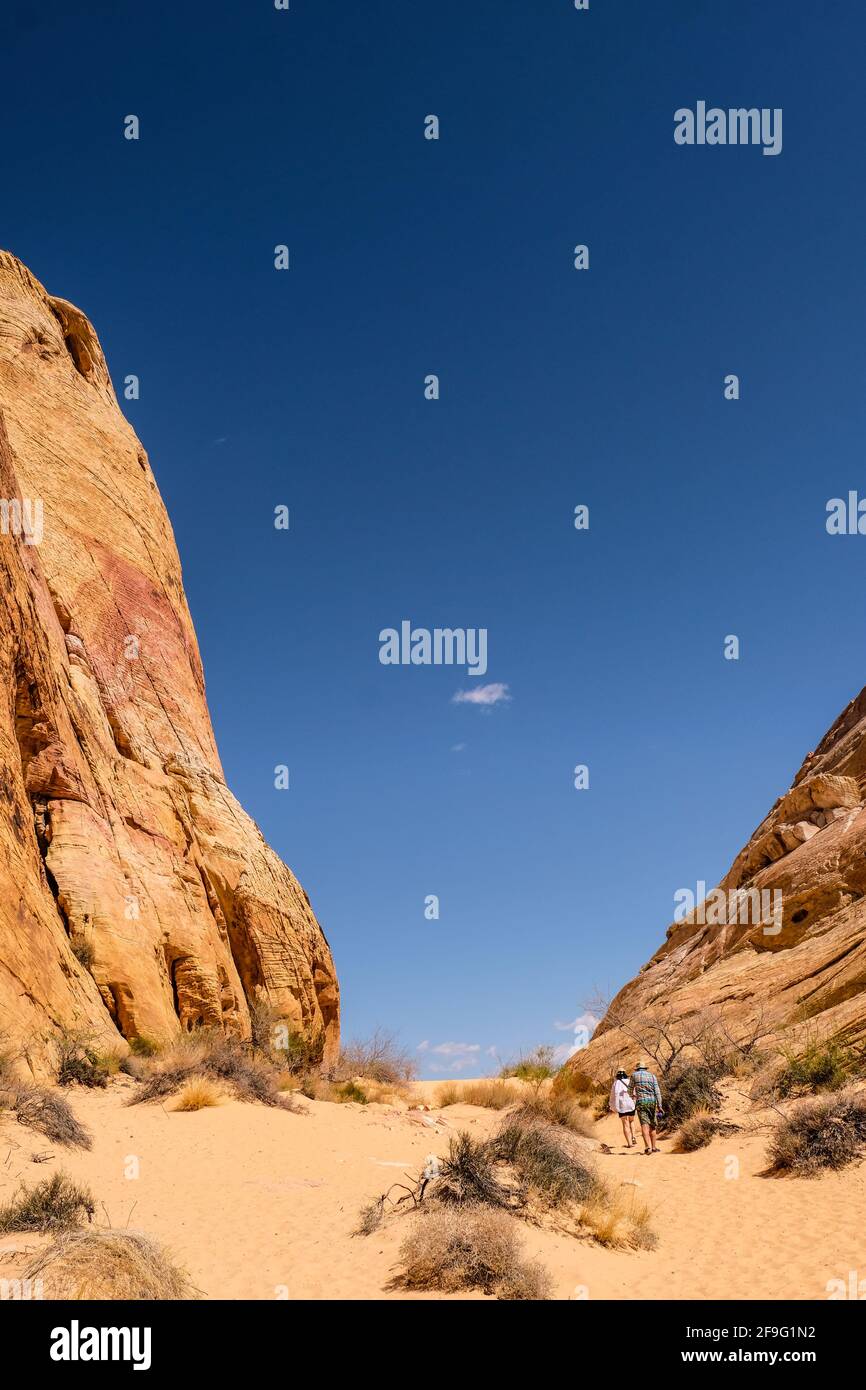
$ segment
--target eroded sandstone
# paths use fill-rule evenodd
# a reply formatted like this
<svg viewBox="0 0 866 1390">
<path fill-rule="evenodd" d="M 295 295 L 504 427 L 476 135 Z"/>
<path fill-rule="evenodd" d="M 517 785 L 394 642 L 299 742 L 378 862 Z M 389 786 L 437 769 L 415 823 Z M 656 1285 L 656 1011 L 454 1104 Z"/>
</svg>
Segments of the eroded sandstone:
<svg viewBox="0 0 866 1390">
<path fill-rule="evenodd" d="M 251 1004 L 268 1003 L 309 1038 L 321 1035 L 328 1058 L 338 1047 L 339 993 L 331 953 L 305 893 L 225 785 L 207 707 L 203 673 L 173 534 L 144 450 L 119 409 L 96 333 L 81 311 L 49 294 L 16 258 L 0 251 L 0 498 L 41 502 L 44 533 L 35 544 L 7 506 L 0 535 L 0 565 L 5 599 L 0 630 L 0 770 L 4 806 L 0 824 L 0 1034 L 27 1044 L 34 1057 L 57 1026 L 84 1026 L 105 1037 L 166 1036 L 206 1023 L 249 1035 Z"/>
</svg>

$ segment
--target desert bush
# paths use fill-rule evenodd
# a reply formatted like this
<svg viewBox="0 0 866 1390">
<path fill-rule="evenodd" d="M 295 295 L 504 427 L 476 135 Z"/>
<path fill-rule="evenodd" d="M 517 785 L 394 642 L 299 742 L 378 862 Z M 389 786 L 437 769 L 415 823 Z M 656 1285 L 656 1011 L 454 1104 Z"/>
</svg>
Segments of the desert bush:
<svg viewBox="0 0 866 1390">
<path fill-rule="evenodd" d="M 57 1066 L 57 1080 L 59 1085 L 79 1084 L 91 1088 L 104 1088 L 110 1075 L 114 1074 L 119 1070 L 121 1058 L 119 1054 L 103 1052 L 94 1047 L 88 1034 L 71 1031 L 63 1031 L 58 1035 L 57 1042 L 58 1061 Z"/>
<path fill-rule="evenodd" d="M 295 1109 L 292 1099 L 277 1090 L 278 1071 L 262 1057 L 254 1055 L 251 1048 L 236 1038 L 224 1034 L 218 1030 L 199 1029 L 196 1033 L 180 1039 L 153 1059 L 131 1104 L 159 1099 L 174 1093 L 195 1076 L 205 1076 L 226 1084 L 240 1100 L 257 1102 L 267 1106 L 291 1110 Z"/>
<path fill-rule="evenodd" d="M 499 1074 L 502 1079 L 512 1078 L 532 1082 L 540 1082 L 554 1076 L 556 1072 L 554 1060 L 554 1048 L 550 1045 L 540 1045 L 528 1053 L 521 1055 L 517 1061 L 504 1067 Z"/>
<path fill-rule="evenodd" d="M 668 1130 L 676 1129 L 699 1110 L 715 1113 L 721 1108 L 722 1098 L 716 1084 L 721 1074 L 717 1068 L 704 1063 L 687 1063 L 678 1065 L 667 1077 L 663 1089 L 663 1105 L 665 1118 L 661 1127 Z"/>
<path fill-rule="evenodd" d="M 129 1044 L 130 1050 L 136 1057 L 148 1058 L 156 1056 L 161 1050 L 161 1046 L 159 1042 L 149 1037 L 142 1035 L 138 1035 L 129 1039 Z"/>
<path fill-rule="evenodd" d="M 206 1108 L 218 1106 L 224 1098 L 224 1094 L 219 1086 L 207 1076 L 193 1076 L 185 1082 L 178 1093 L 174 1106 L 175 1110 L 181 1112 L 191 1112 Z"/>
<path fill-rule="evenodd" d="M 90 1149 L 92 1141 L 90 1135 L 77 1119 L 65 1098 L 48 1089 L 19 1084 L 8 1093 L 10 1108 L 15 1112 L 18 1122 L 41 1133 L 55 1143 L 71 1147 Z"/>
<path fill-rule="evenodd" d="M 455 1204 L 475 1203 L 503 1207 L 509 1204 L 510 1194 L 497 1177 L 495 1165 L 498 1156 L 489 1144 L 477 1142 L 465 1131 L 450 1139 L 448 1154 L 441 1162 L 434 1189 L 436 1200 Z"/>
<path fill-rule="evenodd" d="M 529 1123 L 535 1121 L 545 1122 L 560 1126 L 586 1138 L 592 1135 L 592 1127 L 585 1108 L 575 1099 L 564 1093 L 547 1092 L 528 1096 L 513 1115 L 517 1122 Z"/>
<path fill-rule="evenodd" d="M 558 1206 L 570 1201 L 586 1201 L 598 1187 L 598 1178 L 588 1157 L 574 1152 L 566 1136 L 555 1125 L 508 1116 L 488 1148 L 495 1157 L 512 1165 L 522 1182 L 547 1205 Z"/>
<path fill-rule="evenodd" d="M 333 1086 L 334 1099 L 339 1103 L 356 1103 L 364 1105 L 368 1104 L 368 1098 L 363 1089 L 352 1080 Z"/>
<path fill-rule="evenodd" d="M 686 1153 L 696 1151 L 710 1143 L 720 1129 L 717 1119 L 706 1110 L 698 1110 L 681 1124 L 677 1138 L 677 1146 L 680 1151 Z"/>
<path fill-rule="evenodd" d="M 520 1255 L 516 1224 L 503 1213 L 473 1206 L 456 1208 L 431 1208 L 414 1215 L 410 1229 L 399 1250 L 405 1286 L 412 1289 L 433 1289 L 449 1292 L 478 1288 L 501 1299 L 539 1300 L 550 1297 L 552 1281 L 540 1265 L 528 1262 Z"/>
<path fill-rule="evenodd" d="M 25 1190 L 0 1210 L 0 1232 L 46 1232 L 66 1229 L 80 1224 L 84 1216 L 91 1220 L 95 1212 L 94 1199 L 88 1189 L 79 1186 L 61 1171 Z"/>
<path fill-rule="evenodd" d="M 91 970 L 95 959 L 95 953 L 92 944 L 83 936 L 79 936 L 70 940 L 70 947 L 73 954 L 80 964 L 87 970 Z"/>
<path fill-rule="evenodd" d="M 376 1029 L 369 1039 L 351 1041 L 341 1051 L 333 1076 L 338 1080 L 350 1080 L 356 1077 L 366 1078 L 382 1083 L 395 1083 L 413 1080 L 417 1073 L 417 1065 L 411 1052 L 400 1045 L 393 1035 L 381 1029 Z"/>
<path fill-rule="evenodd" d="M 54 1300 L 188 1300 L 196 1297 L 187 1274 L 172 1263 L 163 1249 L 152 1239 L 136 1232 L 105 1230 L 88 1230 L 62 1234 L 50 1247 L 38 1253 L 24 1272 L 24 1278 L 43 1280 L 43 1297 Z"/>
<path fill-rule="evenodd" d="M 858 1059 L 852 1050 L 836 1039 L 822 1041 L 812 1040 L 798 1053 L 783 1051 L 784 1065 L 775 1078 L 773 1089 L 779 1098 L 808 1093 L 838 1090 L 847 1084 L 858 1070 Z"/>
<path fill-rule="evenodd" d="M 825 1169 L 840 1169 L 860 1159 L 866 1150 L 866 1092 L 847 1091 L 834 1095 L 801 1102 L 786 1116 L 779 1119 L 770 1141 L 769 1154 L 773 1170 L 808 1176 L 814 1175 Z"/>
</svg>

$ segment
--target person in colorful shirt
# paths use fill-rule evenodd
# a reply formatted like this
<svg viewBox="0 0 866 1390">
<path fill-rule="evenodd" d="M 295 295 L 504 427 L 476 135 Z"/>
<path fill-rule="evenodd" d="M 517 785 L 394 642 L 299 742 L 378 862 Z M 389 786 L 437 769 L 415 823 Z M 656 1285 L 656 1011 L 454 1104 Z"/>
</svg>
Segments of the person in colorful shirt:
<svg viewBox="0 0 866 1390">
<path fill-rule="evenodd" d="M 654 1073 L 649 1070 L 645 1062 L 641 1058 L 638 1062 L 629 1082 L 629 1092 L 634 1100 L 645 1144 L 645 1154 L 658 1153 L 657 1141 L 657 1131 L 658 1117 L 662 1110 L 662 1096 L 658 1080 Z"/>
</svg>

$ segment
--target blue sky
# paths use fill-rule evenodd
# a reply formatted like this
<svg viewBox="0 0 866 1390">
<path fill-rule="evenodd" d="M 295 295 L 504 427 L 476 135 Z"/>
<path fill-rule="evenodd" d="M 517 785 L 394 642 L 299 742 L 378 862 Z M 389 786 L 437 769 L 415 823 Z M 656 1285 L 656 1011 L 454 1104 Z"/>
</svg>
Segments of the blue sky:
<svg viewBox="0 0 866 1390">
<path fill-rule="evenodd" d="M 864 676 L 864 537 L 828 537 L 826 501 L 865 486 L 863 10 L 843 2 L 594 0 L 583 14 L 567 0 L 295 1 L 282 13 L 268 0 L 191 5 L 91 2 L 11 6 L 3 60 L 2 243 L 95 321 L 116 382 L 137 373 L 142 397 L 123 406 L 146 447 L 174 525 L 206 669 L 210 705 L 229 783 L 307 889 L 337 958 L 347 1035 L 386 1026 L 419 1052 L 425 1074 L 480 1071 L 540 1041 L 569 1045 L 568 1027 L 597 989 L 612 993 L 660 944 L 679 888 L 717 879 Z M 488 707 L 452 701 L 474 679 L 450 668 L 381 666 L 378 633 L 407 619 L 420 627 L 487 628 L 489 668 L 481 683 L 507 684 L 510 699 Z M 697 104 L 783 108 L 784 150 L 676 146 L 674 110 Z M 589 272 L 572 268 L 575 244 L 590 246 Z M 274 245 L 290 246 L 291 270 L 274 270 Z M 722 659 L 726 634 L 740 637 L 740 661 Z M 724 400 L 723 378 L 738 373 L 741 399 Z M 574 531 L 575 505 L 590 506 L 590 530 Z M 128 113 L 141 118 L 140 141 L 122 138 Z M 590 789 L 573 789 L 575 764 L 590 766 Z M 274 789 L 274 765 L 290 766 L 290 790 Z M 440 375 L 440 400 L 424 400 L 426 374 Z M 291 508 L 290 531 L 273 529 L 277 505 Z M 438 143 L 423 139 L 429 113 L 442 122 Z M 438 922 L 423 915 L 429 894 L 441 899 Z"/>
</svg>

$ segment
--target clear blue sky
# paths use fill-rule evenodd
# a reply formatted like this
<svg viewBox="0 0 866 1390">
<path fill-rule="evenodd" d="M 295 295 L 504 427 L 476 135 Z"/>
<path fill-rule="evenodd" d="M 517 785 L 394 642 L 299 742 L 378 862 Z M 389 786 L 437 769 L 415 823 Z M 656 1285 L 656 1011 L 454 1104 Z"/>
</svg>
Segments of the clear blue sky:
<svg viewBox="0 0 866 1390">
<path fill-rule="evenodd" d="M 425 1072 L 476 1071 L 537 1041 L 560 1043 L 595 987 L 612 991 L 632 976 L 663 938 L 677 888 L 717 879 L 833 718 L 865 681 L 866 537 L 828 537 L 826 500 L 865 486 L 864 7 L 771 0 L 597 0 L 582 14 L 567 0 L 292 0 L 288 14 L 264 0 L 191 4 L 91 1 L 7 6 L 0 87 L 2 243 L 96 322 L 116 384 L 138 373 L 142 398 L 123 407 L 146 446 L 174 525 L 205 664 L 210 704 L 229 783 L 304 884 L 336 954 L 348 1035 L 384 1024 L 421 1052 Z M 451 700 L 472 682 L 453 669 L 380 666 L 377 633 L 406 617 L 421 626 L 487 627 L 490 681 L 508 684 L 512 701 L 486 710 Z M 703 98 L 711 104 L 784 108 L 784 151 L 675 146 L 673 112 Z M 590 272 L 572 269 L 575 243 L 590 245 Z M 740 374 L 741 400 L 723 400 L 723 376 Z M 291 532 L 273 530 L 273 507 L 291 507 Z M 590 532 L 573 530 L 575 504 L 591 506 Z M 590 790 L 572 789 L 574 764 L 590 765 Z M 291 271 L 274 271 L 275 244 L 290 245 Z M 440 374 L 441 400 L 424 401 L 423 378 Z M 741 638 L 739 663 L 721 657 L 727 633 Z M 291 767 L 290 791 L 273 789 L 275 764 Z M 140 116 L 141 140 L 123 140 L 123 118 Z M 428 113 L 441 119 L 439 143 L 422 138 Z M 440 896 L 440 920 L 424 920 L 425 895 Z M 432 1051 L 449 1042 L 480 1049 L 462 1054 Z"/>
</svg>

